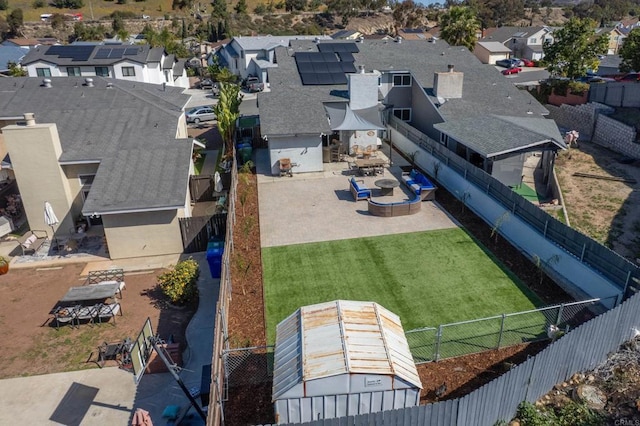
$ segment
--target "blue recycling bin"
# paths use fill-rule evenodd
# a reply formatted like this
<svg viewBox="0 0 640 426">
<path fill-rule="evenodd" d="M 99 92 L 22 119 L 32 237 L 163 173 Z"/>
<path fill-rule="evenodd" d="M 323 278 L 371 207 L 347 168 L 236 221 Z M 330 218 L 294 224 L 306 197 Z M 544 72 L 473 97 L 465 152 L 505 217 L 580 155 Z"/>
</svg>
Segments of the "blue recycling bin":
<svg viewBox="0 0 640 426">
<path fill-rule="evenodd" d="M 222 258 L 224 250 L 224 241 L 217 239 L 213 239 L 208 242 L 206 256 L 212 278 L 220 278 L 221 274 Z"/>
</svg>

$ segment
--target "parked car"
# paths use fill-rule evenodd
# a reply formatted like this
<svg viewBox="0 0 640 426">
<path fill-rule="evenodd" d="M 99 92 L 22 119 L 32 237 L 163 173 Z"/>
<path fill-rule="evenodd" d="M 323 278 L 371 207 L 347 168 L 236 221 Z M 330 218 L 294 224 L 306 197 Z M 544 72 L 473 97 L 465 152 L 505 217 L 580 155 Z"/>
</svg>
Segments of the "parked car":
<svg viewBox="0 0 640 426">
<path fill-rule="evenodd" d="M 530 67 L 534 67 L 535 65 L 533 61 L 528 59 L 520 59 L 521 64 L 519 65 L 521 66 Z"/>
<path fill-rule="evenodd" d="M 253 76 L 248 76 L 244 81 L 242 85 L 242 87 L 246 90 L 251 93 L 260 92 L 264 90 L 264 83 L 260 82 L 260 81 L 257 77 Z"/>
<path fill-rule="evenodd" d="M 640 81 L 640 73 L 630 73 L 616 79 L 617 81 L 626 82 L 630 82 L 634 81 L 636 82 Z"/>
<path fill-rule="evenodd" d="M 508 68 L 502 71 L 501 71 L 503 75 L 507 75 L 516 74 L 522 71 L 522 68 L 518 67 L 511 67 L 513 68 Z"/>
<path fill-rule="evenodd" d="M 520 61 L 519 59 L 511 58 L 509 59 L 504 59 L 496 61 L 496 65 L 501 67 L 510 68 L 518 66 Z"/>
<path fill-rule="evenodd" d="M 215 113 L 211 107 L 197 107 L 190 110 L 185 114 L 187 123 L 193 123 L 197 124 L 203 121 L 211 121 L 216 119 Z"/>
<path fill-rule="evenodd" d="M 198 87 L 201 89 L 212 89 L 214 85 L 214 82 L 210 79 L 207 78 L 202 80 L 198 83 Z"/>
</svg>

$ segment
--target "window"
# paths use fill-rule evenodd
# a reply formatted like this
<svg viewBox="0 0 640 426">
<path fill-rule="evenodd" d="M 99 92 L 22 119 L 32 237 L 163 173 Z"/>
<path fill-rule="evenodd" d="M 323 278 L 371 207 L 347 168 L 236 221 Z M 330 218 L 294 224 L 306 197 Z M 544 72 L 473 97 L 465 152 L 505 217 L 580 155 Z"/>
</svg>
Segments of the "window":
<svg viewBox="0 0 640 426">
<path fill-rule="evenodd" d="M 440 143 L 444 145 L 444 146 L 448 146 L 448 135 L 444 134 L 445 133 L 440 133 Z"/>
<path fill-rule="evenodd" d="M 95 67 L 95 72 L 96 76 L 105 77 L 109 77 L 109 71 L 108 67 Z"/>
<path fill-rule="evenodd" d="M 83 199 L 83 201 L 85 201 L 91 189 L 91 186 L 94 180 L 95 176 L 94 174 L 87 174 L 85 175 L 78 175 L 78 178 L 80 182 L 81 192 Z"/>
<path fill-rule="evenodd" d="M 530 44 L 536 44 L 537 42 L 537 38 L 531 38 L 530 40 Z"/>
<path fill-rule="evenodd" d="M 51 72 L 50 68 L 36 68 L 36 72 L 38 77 L 51 77 Z"/>
<path fill-rule="evenodd" d="M 135 75 L 135 71 L 134 67 L 122 67 L 122 73 L 124 77 L 136 76 Z"/>
<path fill-rule="evenodd" d="M 394 116 L 404 121 L 410 121 L 411 119 L 411 109 L 409 108 L 398 108 L 393 110 L 393 112 Z"/>
<path fill-rule="evenodd" d="M 81 72 L 80 67 L 67 67 L 67 75 L 70 76 L 81 76 Z"/>
<path fill-rule="evenodd" d="M 402 75 L 398 74 L 400 75 L 394 75 L 393 78 L 393 86 L 410 86 L 411 84 L 411 76 L 409 75 Z"/>
</svg>

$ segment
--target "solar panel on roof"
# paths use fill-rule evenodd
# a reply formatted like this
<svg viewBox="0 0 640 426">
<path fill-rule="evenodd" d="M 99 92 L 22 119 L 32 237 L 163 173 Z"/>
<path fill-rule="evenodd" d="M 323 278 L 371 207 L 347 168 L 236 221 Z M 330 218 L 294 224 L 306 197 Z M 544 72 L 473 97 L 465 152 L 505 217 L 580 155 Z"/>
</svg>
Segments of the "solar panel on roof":
<svg viewBox="0 0 640 426">
<path fill-rule="evenodd" d="M 318 80 L 318 84 L 323 85 L 328 85 L 333 84 L 333 82 L 332 75 L 328 73 L 323 73 L 325 74 L 318 74 L 317 76 Z"/>
<path fill-rule="evenodd" d="M 98 50 L 94 57 L 94 59 L 106 59 L 108 58 L 111 51 L 111 49 L 109 48 L 102 48 Z"/>
<path fill-rule="evenodd" d="M 342 64 L 339 62 L 334 62 L 330 63 L 327 63 L 326 66 L 328 72 L 343 72 L 342 68 Z"/>
<path fill-rule="evenodd" d="M 310 55 L 311 52 L 299 52 L 295 53 L 295 59 L 297 63 L 307 62 L 311 62 Z"/>
<path fill-rule="evenodd" d="M 356 44 L 352 42 L 346 43 L 322 43 L 318 44 L 318 50 L 321 52 L 343 52 L 358 53 L 359 50 Z"/>
<path fill-rule="evenodd" d="M 313 64 L 309 62 L 299 62 L 301 63 L 297 63 L 299 73 L 305 73 L 314 72 Z"/>
<path fill-rule="evenodd" d="M 314 85 L 318 84 L 317 74 L 311 73 L 302 73 L 300 74 L 302 81 L 303 85 Z"/>
<path fill-rule="evenodd" d="M 345 62 L 353 62 L 356 60 L 351 52 L 338 52 L 338 55 L 340 59 L 340 61 Z"/>
<path fill-rule="evenodd" d="M 138 48 L 136 47 L 132 47 L 134 48 L 126 48 L 124 54 L 125 55 L 127 56 L 132 55 L 137 55 L 138 51 Z"/>
<path fill-rule="evenodd" d="M 318 73 L 328 73 L 329 71 L 327 65 L 329 64 L 325 63 L 313 63 L 313 72 Z"/>
<path fill-rule="evenodd" d="M 87 46 L 51 46 L 45 53 L 45 55 L 56 55 L 60 58 L 70 59 L 73 61 L 83 61 L 87 60 L 93 51 L 96 46 L 91 45 Z"/>
<path fill-rule="evenodd" d="M 346 84 L 347 82 L 347 78 L 345 74 L 343 73 L 332 73 L 329 75 L 331 75 L 333 82 L 332 84 Z"/>
<path fill-rule="evenodd" d="M 342 72 L 347 73 L 354 73 L 357 71 L 353 62 L 341 62 L 340 64 Z"/>
<path fill-rule="evenodd" d="M 109 59 L 117 59 L 122 58 L 124 51 L 124 49 L 120 48 L 119 49 L 113 48 L 109 56 Z"/>
<path fill-rule="evenodd" d="M 334 52 L 321 52 L 320 55 L 322 55 L 324 62 L 338 62 L 339 60 L 337 56 Z"/>
</svg>

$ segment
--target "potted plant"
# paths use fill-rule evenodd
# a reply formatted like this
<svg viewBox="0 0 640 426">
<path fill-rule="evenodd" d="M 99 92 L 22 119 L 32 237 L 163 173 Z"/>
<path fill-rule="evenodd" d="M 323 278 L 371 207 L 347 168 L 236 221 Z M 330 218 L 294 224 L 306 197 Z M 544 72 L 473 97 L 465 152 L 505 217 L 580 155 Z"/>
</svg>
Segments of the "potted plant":
<svg viewBox="0 0 640 426">
<path fill-rule="evenodd" d="M 7 273 L 9 269 L 9 260 L 2 256 L 0 256 L 0 275 L 3 275 Z"/>
</svg>

